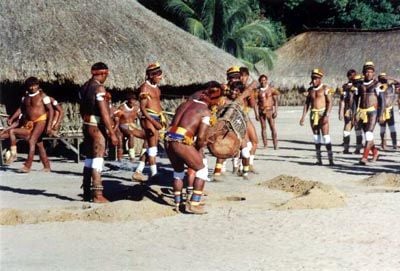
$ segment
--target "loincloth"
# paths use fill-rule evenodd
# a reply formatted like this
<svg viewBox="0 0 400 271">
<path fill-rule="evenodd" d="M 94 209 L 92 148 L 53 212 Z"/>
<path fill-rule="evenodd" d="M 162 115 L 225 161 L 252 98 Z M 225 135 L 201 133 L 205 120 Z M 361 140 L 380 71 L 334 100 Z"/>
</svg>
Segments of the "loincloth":
<svg viewBox="0 0 400 271">
<path fill-rule="evenodd" d="M 131 131 L 135 129 L 139 129 L 135 123 L 125 123 L 123 124 L 119 124 L 119 127 L 125 129 L 129 130 Z"/>
<path fill-rule="evenodd" d="M 182 127 L 173 126 L 172 128 L 171 126 L 165 134 L 164 140 L 168 142 L 178 142 L 187 145 L 193 145 L 194 143 L 194 138 L 193 134 Z"/>
<path fill-rule="evenodd" d="M 356 117 L 357 121 L 361 121 L 365 124 L 366 123 L 368 123 L 370 113 L 371 115 L 376 114 L 377 111 L 375 107 L 373 106 L 372 106 L 368 108 L 358 108 Z"/>
<path fill-rule="evenodd" d="M 86 125 L 93 126 L 97 126 L 101 124 L 101 117 L 96 115 L 84 115 L 83 118 L 83 123 Z"/>
<path fill-rule="evenodd" d="M 325 112 L 325 108 L 320 108 L 322 109 L 311 109 L 311 112 L 310 117 L 312 121 L 312 126 L 317 126 L 319 125 L 319 121 L 322 116 L 323 118 L 323 116 Z"/>
<path fill-rule="evenodd" d="M 393 112 L 393 106 L 388 106 L 390 107 L 385 108 L 383 114 L 383 119 L 384 121 L 389 120 L 391 119 Z"/>
</svg>

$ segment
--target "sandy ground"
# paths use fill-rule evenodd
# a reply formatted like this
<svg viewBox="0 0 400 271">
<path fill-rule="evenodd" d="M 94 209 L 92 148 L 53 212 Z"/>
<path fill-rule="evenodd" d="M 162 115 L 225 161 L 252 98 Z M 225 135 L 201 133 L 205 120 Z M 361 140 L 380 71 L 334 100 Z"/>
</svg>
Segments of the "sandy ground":
<svg viewBox="0 0 400 271">
<path fill-rule="evenodd" d="M 253 175 L 248 182 L 228 173 L 222 182 L 207 182 L 206 208 L 209 214 L 201 216 L 174 213 L 169 205 L 172 201 L 170 185 L 172 173 L 165 158 L 160 160 L 159 164 L 163 177 L 160 183 L 144 186 L 130 181 L 131 171 L 136 165 L 126 162 L 109 164 L 104 173 L 106 192 L 113 202 L 104 206 L 80 202 L 80 191 L 82 165 L 57 158 L 52 160 L 53 173 L 40 173 L 41 165 L 35 161 L 31 174 L 16 174 L 15 169 L 21 168 L 22 160 L 0 171 L 0 196 L 1 270 L 88 270 L 94 268 L 108 270 L 324 270 L 400 270 L 400 180 L 399 176 L 400 160 L 399 151 L 381 152 L 380 161 L 367 167 L 357 165 L 359 156 L 341 154 L 341 123 L 336 119 L 337 113 L 332 114 L 331 130 L 336 166 L 314 166 L 314 152 L 309 124 L 302 128 L 297 124 L 301 113 L 300 107 L 281 108 L 278 118 L 279 150 L 267 149 L 258 149 L 255 165 L 260 174 Z M 209 157 L 209 164 L 214 165 L 215 159 Z M 380 136 L 377 128 L 375 138 Z"/>
</svg>

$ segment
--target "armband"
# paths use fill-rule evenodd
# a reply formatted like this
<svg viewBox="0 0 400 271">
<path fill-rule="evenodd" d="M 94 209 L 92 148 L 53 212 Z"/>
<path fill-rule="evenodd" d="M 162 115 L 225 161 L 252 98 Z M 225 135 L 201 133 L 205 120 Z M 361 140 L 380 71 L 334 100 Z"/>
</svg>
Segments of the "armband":
<svg viewBox="0 0 400 271">
<path fill-rule="evenodd" d="M 50 103 L 51 103 L 51 99 L 47 96 L 46 95 L 43 99 L 43 103 L 46 105 Z"/>
<path fill-rule="evenodd" d="M 57 100 L 54 100 L 52 104 L 53 106 L 57 106 L 58 104 Z"/>
<path fill-rule="evenodd" d="M 203 121 L 201 122 L 207 125 L 210 125 L 210 117 L 208 116 L 204 116 L 206 117 L 202 117 L 201 121 Z"/>
<path fill-rule="evenodd" d="M 104 101 L 104 96 L 105 98 L 106 93 L 102 92 L 104 93 L 97 93 L 96 96 L 96 100 L 99 101 Z"/>
</svg>

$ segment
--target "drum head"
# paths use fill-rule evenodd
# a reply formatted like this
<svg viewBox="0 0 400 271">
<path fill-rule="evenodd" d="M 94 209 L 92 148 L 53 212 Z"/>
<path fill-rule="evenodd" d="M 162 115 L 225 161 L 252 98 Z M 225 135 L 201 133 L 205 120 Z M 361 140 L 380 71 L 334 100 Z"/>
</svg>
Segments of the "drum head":
<svg viewBox="0 0 400 271">
<path fill-rule="evenodd" d="M 237 137 L 235 133 L 232 131 L 230 131 L 225 134 L 221 134 L 215 135 L 214 140 L 216 140 L 212 143 L 208 144 L 208 148 L 209 150 L 215 157 L 223 159 L 234 157 L 235 157 L 239 150 L 240 146 L 240 141 Z"/>
</svg>

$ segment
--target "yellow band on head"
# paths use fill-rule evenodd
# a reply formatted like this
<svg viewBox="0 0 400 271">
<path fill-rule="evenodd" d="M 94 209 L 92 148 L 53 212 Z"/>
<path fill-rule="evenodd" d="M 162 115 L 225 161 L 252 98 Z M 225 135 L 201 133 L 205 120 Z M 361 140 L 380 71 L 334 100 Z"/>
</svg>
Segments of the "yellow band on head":
<svg viewBox="0 0 400 271">
<path fill-rule="evenodd" d="M 313 77 L 318 77 L 320 78 L 324 76 L 324 75 L 323 71 L 317 68 L 318 69 L 313 69 L 311 75 Z"/>
<path fill-rule="evenodd" d="M 226 73 L 228 74 L 235 73 L 240 73 L 240 67 L 238 66 L 233 66 L 229 68 Z"/>
</svg>

